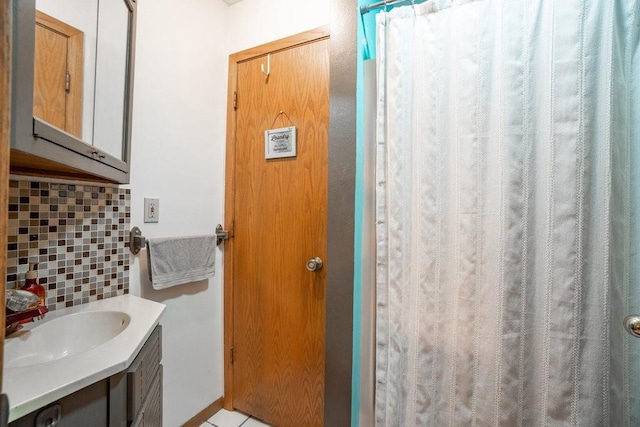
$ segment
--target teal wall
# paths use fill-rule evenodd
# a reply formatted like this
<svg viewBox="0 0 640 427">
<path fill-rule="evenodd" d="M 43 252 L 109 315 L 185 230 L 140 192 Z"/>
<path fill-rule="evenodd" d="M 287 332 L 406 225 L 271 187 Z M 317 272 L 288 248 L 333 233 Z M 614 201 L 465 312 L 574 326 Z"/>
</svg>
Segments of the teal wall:
<svg viewBox="0 0 640 427">
<path fill-rule="evenodd" d="M 360 16 L 359 6 L 374 3 L 374 1 L 366 0 L 358 0 L 358 9 L 353 12 L 362 18 L 358 20 L 357 78 L 356 121 L 356 179 L 355 196 L 354 279 L 353 357 L 352 378 L 352 408 L 351 427 L 359 427 L 360 391 L 360 364 L 362 351 L 361 346 L 362 314 L 362 250 L 364 179 L 363 173 L 364 151 L 364 93 L 363 86 L 364 82 L 363 61 L 375 57 L 375 11 Z"/>
<path fill-rule="evenodd" d="M 364 187 L 364 176 L 363 172 L 364 164 L 364 61 L 376 57 L 376 48 L 375 19 L 378 9 L 362 15 L 360 13 L 360 6 L 375 3 L 379 0 L 358 0 L 358 9 L 353 11 L 358 15 L 357 54 L 356 122 L 356 173 L 355 186 L 354 268 L 353 353 L 352 378 L 352 406 L 351 427 L 359 427 L 360 419 L 359 414 L 361 394 L 360 388 L 362 347 L 361 349 L 362 313 L 362 281 L 363 273 L 362 258 Z"/>
</svg>

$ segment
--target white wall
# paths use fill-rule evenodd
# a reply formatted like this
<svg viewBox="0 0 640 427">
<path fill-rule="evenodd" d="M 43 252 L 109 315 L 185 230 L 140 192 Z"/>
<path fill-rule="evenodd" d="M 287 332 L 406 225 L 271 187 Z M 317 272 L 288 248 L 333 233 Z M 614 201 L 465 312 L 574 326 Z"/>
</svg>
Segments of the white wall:
<svg viewBox="0 0 640 427">
<path fill-rule="evenodd" d="M 224 221 L 224 168 L 227 72 L 229 54 L 329 23 L 329 0 L 244 0 L 229 7 L 220 0 L 138 0 L 138 19 L 134 93 L 131 184 L 132 196 L 131 224 L 139 226 L 146 237 L 164 237 L 213 233 L 216 225 Z M 132 258 L 130 290 L 132 294 L 166 303 L 167 308 L 161 322 L 163 326 L 164 402 L 164 426 L 181 425 L 223 395 L 223 334 L 222 253 L 217 251 L 217 274 L 210 280 L 161 291 L 153 291 L 147 279 L 146 253 Z M 144 196 L 160 198 L 159 224 L 143 224 L 143 200 Z"/>
<path fill-rule="evenodd" d="M 188 235 L 212 234 L 217 223 L 223 222 L 224 178 L 224 139 L 226 76 L 227 60 L 223 51 L 225 36 L 223 22 L 228 7 L 220 1 L 204 0 L 138 0 L 132 141 L 131 187 L 132 195 L 131 224 L 139 226 L 146 238 Z M 146 255 L 144 251 L 132 259 L 130 290 L 132 294 L 165 303 L 167 308 L 161 320 L 163 328 L 164 402 L 164 426 L 179 426 L 223 395 L 223 361 L 222 262 L 220 250 L 216 255 L 217 275 L 206 281 L 160 291 L 153 291 L 147 280 Z M 159 224 L 143 223 L 143 200 L 144 196 L 159 198 Z"/>
<path fill-rule="evenodd" d="M 244 0 L 229 7 L 229 36 L 228 41 L 229 53 L 233 53 L 321 26 L 329 24 L 330 20 L 329 0 Z M 356 6 L 354 1 L 354 11 Z"/>
</svg>

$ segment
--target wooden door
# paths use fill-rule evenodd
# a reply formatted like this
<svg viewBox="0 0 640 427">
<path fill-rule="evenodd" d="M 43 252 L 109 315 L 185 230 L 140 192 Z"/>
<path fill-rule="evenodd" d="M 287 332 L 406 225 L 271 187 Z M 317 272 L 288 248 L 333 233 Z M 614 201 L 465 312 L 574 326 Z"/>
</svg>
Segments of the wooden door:
<svg viewBox="0 0 640 427">
<path fill-rule="evenodd" d="M 38 117 L 56 127 L 82 139 L 82 102 L 83 70 L 83 32 L 37 10 L 36 15 L 35 49 L 34 62 L 34 116 Z"/>
<path fill-rule="evenodd" d="M 227 188 L 227 223 L 233 221 L 234 236 L 225 257 L 226 283 L 230 280 L 232 320 L 226 331 L 230 336 L 227 343 L 233 355 L 226 373 L 230 377 L 225 398 L 232 401 L 232 407 L 280 427 L 323 425 L 325 308 L 325 266 L 318 271 L 308 271 L 307 261 L 316 257 L 326 259 L 329 75 L 329 47 L 328 34 L 323 33 L 322 39 L 284 47 L 282 43 L 270 47 L 274 51 L 238 62 L 232 69 L 236 78 L 237 108 L 233 112 L 235 137 L 232 142 L 232 179 L 234 188 Z M 265 159 L 265 130 L 295 126 L 297 138 L 295 157 Z"/>
</svg>

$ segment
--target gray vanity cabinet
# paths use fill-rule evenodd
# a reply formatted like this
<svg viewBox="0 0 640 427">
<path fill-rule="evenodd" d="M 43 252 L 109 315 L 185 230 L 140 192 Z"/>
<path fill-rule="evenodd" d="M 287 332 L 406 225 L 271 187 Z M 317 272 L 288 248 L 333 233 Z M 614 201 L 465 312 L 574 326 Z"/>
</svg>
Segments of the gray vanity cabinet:
<svg viewBox="0 0 640 427">
<path fill-rule="evenodd" d="M 110 411 L 111 427 L 123 427 L 127 426 L 142 427 L 157 427 L 162 426 L 162 370 L 161 359 L 162 341 L 161 326 L 158 325 L 147 341 L 145 345 L 127 371 L 112 377 L 111 400 Z"/>
<path fill-rule="evenodd" d="M 161 363 L 162 345 L 161 326 L 158 324 L 128 369 L 84 388 L 10 423 L 9 427 L 76 427 L 80 426 L 103 427 L 162 427 L 162 367 Z"/>
<path fill-rule="evenodd" d="M 51 426 L 64 427 L 90 426 L 95 427 L 108 427 L 108 401 L 109 379 L 105 379 L 84 388 L 59 400 L 10 423 L 8 427 L 47 427 Z"/>
</svg>

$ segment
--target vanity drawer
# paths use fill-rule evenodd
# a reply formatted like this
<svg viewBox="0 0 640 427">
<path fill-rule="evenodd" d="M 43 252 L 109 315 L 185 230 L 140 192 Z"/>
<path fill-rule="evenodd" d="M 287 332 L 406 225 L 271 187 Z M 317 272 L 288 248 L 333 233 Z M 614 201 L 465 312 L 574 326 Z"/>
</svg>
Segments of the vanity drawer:
<svg viewBox="0 0 640 427">
<path fill-rule="evenodd" d="M 152 382 L 150 389 L 138 414 L 131 424 L 131 427 L 158 427 L 163 425 L 162 422 L 162 365 L 160 365 Z"/>
<path fill-rule="evenodd" d="M 159 375 L 160 364 L 162 355 L 162 342 L 161 325 L 158 325 L 155 329 L 130 367 L 127 372 L 127 417 L 129 421 L 133 421 L 138 415 L 146 399 L 147 395 L 154 391 L 159 380 L 161 385 L 161 375 Z"/>
</svg>

